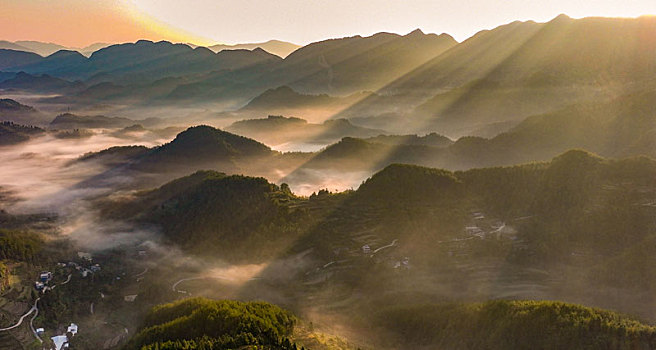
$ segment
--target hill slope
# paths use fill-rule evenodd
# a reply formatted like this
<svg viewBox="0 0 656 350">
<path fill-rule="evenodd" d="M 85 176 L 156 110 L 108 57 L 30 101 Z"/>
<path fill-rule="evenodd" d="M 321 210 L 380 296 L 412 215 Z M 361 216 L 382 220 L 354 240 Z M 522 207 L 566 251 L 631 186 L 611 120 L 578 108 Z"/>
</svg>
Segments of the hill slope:
<svg viewBox="0 0 656 350">
<path fill-rule="evenodd" d="M 151 310 L 140 330 L 126 345 L 126 349 L 152 350 L 157 349 L 257 349 L 261 348 L 281 350 L 296 350 L 297 348 L 289 339 L 297 319 L 289 312 L 274 305 L 262 302 L 214 301 L 206 299 L 196 298 L 158 306 Z"/>
<path fill-rule="evenodd" d="M 636 347 L 652 348 L 656 345 L 655 328 L 612 312 L 559 302 L 537 301 L 493 301 L 479 304 L 459 304 L 425 305 L 391 308 L 379 314 L 379 323 L 395 335 L 399 346 L 420 348 L 437 346 L 441 348 L 476 349 L 560 349 L 565 348 L 588 349 L 613 348 L 628 349 Z"/>
</svg>

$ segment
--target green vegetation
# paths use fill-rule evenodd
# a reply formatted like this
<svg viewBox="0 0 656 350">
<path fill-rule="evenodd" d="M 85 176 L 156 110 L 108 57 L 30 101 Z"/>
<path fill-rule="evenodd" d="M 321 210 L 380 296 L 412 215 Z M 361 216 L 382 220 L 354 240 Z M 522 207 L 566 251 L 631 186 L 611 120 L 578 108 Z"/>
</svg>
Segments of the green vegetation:
<svg viewBox="0 0 656 350">
<path fill-rule="evenodd" d="M 372 176 L 358 190 L 335 194 L 323 190 L 307 199 L 294 196 L 286 186 L 279 187 L 261 178 L 230 176 L 214 172 L 199 172 L 172 182 L 156 190 L 140 193 L 134 201 L 106 204 L 105 213 L 116 217 L 131 217 L 139 223 L 158 226 L 169 240 L 195 253 L 237 261 L 255 261 L 314 248 L 313 255 L 326 262 L 336 259 L 335 250 L 358 247 L 368 243 L 378 247 L 397 239 L 402 243 L 402 254 L 412 255 L 418 263 L 441 266 L 452 252 L 443 242 L 469 238 L 461 243 L 474 260 L 495 256 L 517 266 L 545 267 L 557 262 L 572 264 L 594 284 L 607 283 L 617 286 L 622 285 L 617 278 L 610 278 L 621 265 L 634 273 L 621 275 L 643 285 L 656 286 L 656 282 L 633 254 L 646 255 L 656 225 L 652 195 L 656 190 L 656 162 L 647 158 L 633 158 L 622 160 L 605 160 L 583 151 L 570 151 L 548 162 L 509 167 L 477 169 L 456 173 L 410 165 L 393 164 Z M 464 232 L 466 226 L 476 225 L 471 213 L 481 211 L 493 219 L 491 224 L 511 226 L 516 232 L 515 241 L 498 240 L 496 235 L 474 240 Z M 607 264 L 618 259 L 623 262 L 619 265 Z M 584 256 L 585 260 L 576 262 L 575 256 Z"/>
<path fill-rule="evenodd" d="M 387 331 L 391 331 L 398 346 L 404 348 L 432 347 L 443 348 L 472 349 L 621 349 L 652 348 L 656 347 L 656 328 L 613 312 L 558 302 L 544 301 L 492 301 L 478 304 L 439 304 L 393 307 L 377 314 L 377 324 Z"/>
<path fill-rule="evenodd" d="M 227 132 L 205 125 L 190 127 L 177 135 L 175 139 L 168 143 L 154 149 L 144 155 L 134 167 L 139 170 L 158 171 L 172 171 L 176 169 L 194 167 L 222 167 L 222 169 L 236 169 L 238 162 L 256 158 L 273 157 L 276 153 L 263 144 L 254 140 Z"/>
<path fill-rule="evenodd" d="M 152 309 L 137 333 L 124 348 L 129 349 L 153 350 L 158 349 L 261 349 L 296 350 L 297 346 L 289 338 L 293 332 L 296 319 L 292 314 L 274 305 L 262 302 L 242 302 L 225 300 L 217 301 L 199 298 L 195 298 L 158 306 Z"/>
<path fill-rule="evenodd" d="M 5 145 L 11 145 L 27 141 L 33 136 L 40 134 L 44 132 L 44 130 L 37 127 L 30 126 L 26 126 L 15 124 L 12 122 L 6 121 L 1 123 L 0 124 L 0 146 Z"/>
<path fill-rule="evenodd" d="M 211 171 L 202 171 L 174 181 L 163 186 L 156 190 L 140 194 L 137 200 L 118 208 L 112 208 L 107 212 L 122 217 L 142 213 L 135 219 L 143 223 L 158 225 L 168 239 L 196 252 L 214 255 L 229 260 L 256 260 L 276 255 L 284 244 L 300 234 L 303 216 L 291 213 L 288 207 L 291 202 L 298 200 L 285 186 L 281 187 L 268 183 L 264 178 L 256 178 L 237 175 L 227 176 L 225 174 Z"/>
<path fill-rule="evenodd" d="M 82 162 L 87 161 L 98 161 L 106 164 L 115 165 L 119 165 L 142 156 L 148 152 L 149 148 L 142 146 L 116 146 L 100 151 L 87 153 L 79 157 L 78 160 Z"/>
<path fill-rule="evenodd" d="M 0 261 L 5 259 L 31 262 L 35 262 L 43 243 L 41 238 L 36 234 L 25 232 L 12 231 L 0 228 Z"/>
</svg>

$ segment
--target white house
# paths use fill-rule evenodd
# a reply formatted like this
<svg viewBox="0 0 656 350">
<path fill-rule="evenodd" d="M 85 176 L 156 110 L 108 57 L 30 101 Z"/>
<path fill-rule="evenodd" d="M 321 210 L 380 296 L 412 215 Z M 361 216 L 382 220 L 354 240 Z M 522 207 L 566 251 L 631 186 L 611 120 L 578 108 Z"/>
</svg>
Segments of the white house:
<svg viewBox="0 0 656 350">
<path fill-rule="evenodd" d="M 47 282 L 52 279 L 52 273 L 50 272 L 42 272 L 39 277 L 39 279 L 43 282 Z"/>
<path fill-rule="evenodd" d="M 55 345 L 55 350 L 59 350 L 63 349 L 68 348 L 68 337 L 65 335 L 58 335 L 60 336 L 51 337 L 52 340 Z"/>
<path fill-rule="evenodd" d="M 71 323 L 69 327 L 68 325 L 67 332 L 68 333 L 69 331 L 72 335 L 76 335 L 78 331 L 78 327 L 75 323 Z"/>
</svg>

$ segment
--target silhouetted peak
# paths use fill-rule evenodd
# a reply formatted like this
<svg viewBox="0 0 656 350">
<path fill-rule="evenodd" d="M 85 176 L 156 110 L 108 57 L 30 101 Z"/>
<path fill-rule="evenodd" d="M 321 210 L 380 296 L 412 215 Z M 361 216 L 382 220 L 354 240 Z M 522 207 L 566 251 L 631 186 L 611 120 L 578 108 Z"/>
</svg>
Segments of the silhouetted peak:
<svg viewBox="0 0 656 350">
<path fill-rule="evenodd" d="M 337 119 L 326 120 L 323 125 L 330 126 L 352 126 L 352 125 L 349 120 L 348 120 L 344 118 L 341 118 Z"/>
<path fill-rule="evenodd" d="M 154 42 L 149 40 L 141 39 L 136 42 L 135 41 L 135 45 L 147 45 L 154 44 Z"/>
<path fill-rule="evenodd" d="M 565 14 L 560 14 L 557 16 L 549 22 L 562 22 L 571 20 L 571 17 L 570 17 Z"/>
<path fill-rule="evenodd" d="M 46 57 L 49 58 L 56 58 L 71 57 L 76 56 L 81 58 L 85 57 L 77 51 L 71 50 L 62 49 L 62 50 L 57 51 Z"/>
<path fill-rule="evenodd" d="M 421 29 L 417 28 L 406 35 L 404 36 L 409 37 L 420 36 L 424 36 L 425 34 Z"/>
</svg>

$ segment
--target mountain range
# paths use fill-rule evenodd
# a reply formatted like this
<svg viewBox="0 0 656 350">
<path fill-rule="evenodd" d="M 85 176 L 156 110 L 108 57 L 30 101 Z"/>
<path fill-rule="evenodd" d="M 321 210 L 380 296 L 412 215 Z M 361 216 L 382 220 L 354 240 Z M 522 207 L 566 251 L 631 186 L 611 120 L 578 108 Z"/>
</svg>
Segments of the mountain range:
<svg viewBox="0 0 656 350">
<path fill-rule="evenodd" d="M 59 51 L 47 57 L 10 49 L 0 50 L 0 70 L 14 73 L 21 71 L 34 75 L 44 74 L 69 81 L 81 80 L 89 91 L 75 92 L 65 91 L 61 103 L 92 103 L 98 100 L 108 103 L 143 102 L 162 104 L 186 104 L 199 105 L 227 103 L 227 107 L 249 113 L 246 117 L 253 118 L 255 113 L 292 115 L 315 121 L 331 118 L 348 118 L 363 126 L 403 133 L 423 133 L 433 131 L 454 138 L 466 135 L 493 136 L 518 124 L 527 117 L 554 112 L 574 104 L 598 103 L 629 94 L 652 91 L 654 86 L 649 77 L 656 63 L 656 20 L 650 17 L 630 19 L 600 18 L 574 19 L 561 15 L 546 23 L 516 22 L 480 32 L 460 44 L 448 35 L 425 34 L 418 30 L 405 35 L 380 33 L 367 37 L 358 36 L 321 41 L 298 48 L 283 59 L 258 48 L 220 51 L 216 53 L 206 48 L 160 42 L 141 41 L 128 44 L 113 45 L 94 52 L 89 58 L 71 51 Z"/>
<path fill-rule="evenodd" d="M 208 47 L 211 51 L 218 52 L 224 50 L 235 50 L 239 49 L 252 50 L 258 48 L 260 48 L 268 52 L 281 57 L 284 58 L 290 54 L 301 46 L 291 43 L 283 41 L 277 40 L 269 40 L 269 41 L 258 43 L 247 43 L 230 45 L 226 44 L 220 44 L 209 46 Z"/>
</svg>

